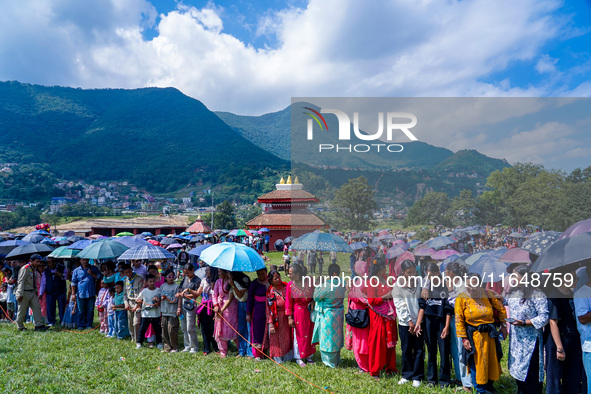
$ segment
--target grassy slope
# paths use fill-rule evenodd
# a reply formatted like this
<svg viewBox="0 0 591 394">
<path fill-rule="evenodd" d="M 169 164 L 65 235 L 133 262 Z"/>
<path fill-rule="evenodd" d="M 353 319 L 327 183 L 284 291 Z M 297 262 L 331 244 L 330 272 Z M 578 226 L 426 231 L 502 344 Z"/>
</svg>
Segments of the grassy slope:
<svg viewBox="0 0 591 394">
<path fill-rule="evenodd" d="M 5 392 L 146 392 L 275 392 L 279 390 L 286 392 L 320 392 L 322 391 L 300 380 L 270 361 L 257 362 L 232 357 L 232 350 L 228 359 L 221 359 L 216 355 L 163 354 L 155 349 L 135 350 L 135 345 L 128 341 L 119 341 L 102 337 L 97 331 L 84 334 L 58 331 L 54 329 L 44 333 L 28 332 L 18 333 L 12 324 L 0 324 L 0 372 L 0 391 Z M 423 386 L 419 389 L 413 389 L 410 385 L 398 386 L 398 377 L 386 377 L 376 381 L 366 374 L 355 374 L 357 368 L 352 352 L 342 349 L 342 364 L 336 371 L 321 365 L 318 352 L 315 356 L 315 365 L 301 368 L 294 363 L 285 363 L 286 367 L 308 381 L 336 393 L 355 392 L 452 393 L 453 389 L 442 390 Z M 513 393 L 516 389 L 513 379 L 506 372 L 495 386 L 500 393 Z M 343 254 L 339 256 L 339 263 L 348 273 L 348 257 Z M 280 253 L 271 253 L 271 264 L 280 263 Z M 400 343 L 397 345 L 397 365 L 400 370 Z M 502 360 L 503 370 L 507 372 L 506 357 Z M 503 345 L 506 355 L 508 344 L 506 340 Z"/>
</svg>

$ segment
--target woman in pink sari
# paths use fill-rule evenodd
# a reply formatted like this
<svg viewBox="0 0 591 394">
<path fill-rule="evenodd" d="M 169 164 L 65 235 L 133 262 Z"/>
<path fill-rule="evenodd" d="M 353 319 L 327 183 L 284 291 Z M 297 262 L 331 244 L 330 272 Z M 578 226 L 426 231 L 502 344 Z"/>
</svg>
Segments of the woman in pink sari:
<svg viewBox="0 0 591 394">
<path fill-rule="evenodd" d="M 303 288 L 303 278 L 306 272 L 304 267 L 299 264 L 294 264 L 290 269 L 290 276 L 292 280 L 287 286 L 285 306 L 285 313 L 288 317 L 289 326 L 294 330 L 294 356 L 299 366 L 304 367 L 308 363 L 313 363 L 311 356 L 316 352 L 315 344 L 312 344 L 312 339 L 314 324 L 311 320 L 309 306 L 312 302 L 314 288 Z"/>
<path fill-rule="evenodd" d="M 229 284 L 229 279 L 227 271 L 219 269 L 219 279 L 215 282 L 213 298 L 214 312 L 216 313 L 215 320 L 214 337 L 218 345 L 221 357 L 226 357 L 228 350 L 228 342 L 234 340 L 238 349 L 239 345 L 238 336 L 238 303 L 234 297 Z"/>
<path fill-rule="evenodd" d="M 347 325 L 347 329 L 351 331 L 352 339 L 351 349 L 354 353 L 355 359 L 361 371 L 365 372 L 369 372 L 369 326 L 362 328 L 358 328 Z M 352 281 L 352 287 L 349 294 L 349 309 L 354 310 L 368 310 L 368 306 L 367 295 L 363 292 L 364 287 L 362 282 L 360 286 L 355 286 L 355 281 Z M 363 278 L 363 277 L 367 275 L 367 263 L 362 260 L 355 262 L 354 269 L 355 275 Z"/>
</svg>

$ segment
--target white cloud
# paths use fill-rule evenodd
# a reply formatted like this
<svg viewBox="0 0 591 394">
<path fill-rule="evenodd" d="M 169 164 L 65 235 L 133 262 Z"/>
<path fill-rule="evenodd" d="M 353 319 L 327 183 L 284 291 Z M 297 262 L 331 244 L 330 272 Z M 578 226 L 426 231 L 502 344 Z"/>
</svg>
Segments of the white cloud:
<svg viewBox="0 0 591 394">
<path fill-rule="evenodd" d="M 569 21 L 554 15 L 562 4 L 556 0 L 477 0 L 470 2 L 452 2 L 403 0 L 362 2 L 354 0 L 310 0 L 306 9 L 288 7 L 281 11 L 262 15 L 256 34 L 276 35 L 277 47 L 257 49 L 223 31 L 222 10 L 211 3 L 202 9 L 180 5 L 178 10 L 157 16 L 154 7 L 146 0 L 100 2 L 92 1 L 62 0 L 54 2 L 37 1 L 29 3 L 3 3 L 0 21 L 0 79 L 15 79 L 27 82 L 88 87 L 116 87 L 173 86 L 205 103 L 209 108 L 240 113 L 260 113 L 284 108 L 292 96 L 536 96 L 550 94 L 547 85 L 514 88 L 509 79 L 499 83 L 481 82 L 492 73 L 501 71 L 514 62 L 539 59 L 538 64 L 542 70 L 548 66 L 540 52 L 545 43 L 567 33 Z M 158 33 L 151 41 L 142 37 L 142 29 L 155 26 Z"/>
<path fill-rule="evenodd" d="M 553 73 L 556 72 L 556 64 L 558 61 L 558 59 L 551 58 L 548 54 L 544 54 L 538 61 L 535 67 L 537 72 L 541 74 Z"/>
</svg>

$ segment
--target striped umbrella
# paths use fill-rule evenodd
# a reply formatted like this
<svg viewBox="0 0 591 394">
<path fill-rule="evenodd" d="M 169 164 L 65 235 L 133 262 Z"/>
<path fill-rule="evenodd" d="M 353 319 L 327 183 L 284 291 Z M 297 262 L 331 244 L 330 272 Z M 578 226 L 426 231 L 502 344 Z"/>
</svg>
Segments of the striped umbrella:
<svg viewBox="0 0 591 394">
<path fill-rule="evenodd" d="M 153 260 L 174 259 L 175 257 L 172 253 L 161 247 L 149 244 L 140 246 L 129 249 L 122 253 L 118 258 L 118 260 Z"/>
<path fill-rule="evenodd" d="M 132 248 L 140 246 L 144 246 L 149 244 L 149 242 L 144 240 L 140 238 L 136 238 L 131 236 L 125 236 L 121 237 L 118 237 L 113 240 L 116 242 L 118 242 L 128 247 L 128 248 Z"/>
</svg>

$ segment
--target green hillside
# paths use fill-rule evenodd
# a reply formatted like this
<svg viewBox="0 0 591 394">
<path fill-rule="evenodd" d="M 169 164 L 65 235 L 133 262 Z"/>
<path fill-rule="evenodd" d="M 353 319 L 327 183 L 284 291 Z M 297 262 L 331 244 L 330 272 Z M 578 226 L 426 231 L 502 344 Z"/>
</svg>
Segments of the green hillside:
<svg viewBox="0 0 591 394">
<path fill-rule="evenodd" d="M 475 150 L 467 150 L 458 151 L 432 168 L 433 171 L 444 171 L 457 173 L 462 172 L 471 173 L 475 173 L 481 176 L 486 176 L 496 170 L 501 170 L 506 167 L 511 166 L 504 160 L 491 158 L 484 155 Z"/>
<path fill-rule="evenodd" d="M 126 180 L 153 192 L 170 192 L 194 183 L 231 185 L 233 193 L 255 195 L 262 190 L 257 186 L 270 169 L 278 171 L 286 168 L 287 163 L 254 145 L 230 128 L 200 102 L 185 95 L 173 88 L 150 88 L 129 90 L 117 89 L 103 89 L 87 90 L 58 87 L 48 87 L 3 81 L 0 85 L 0 162 L 33 163 L 48 164 L 57 177 L 65 179 L 104 180 Z"/>
</svg>

